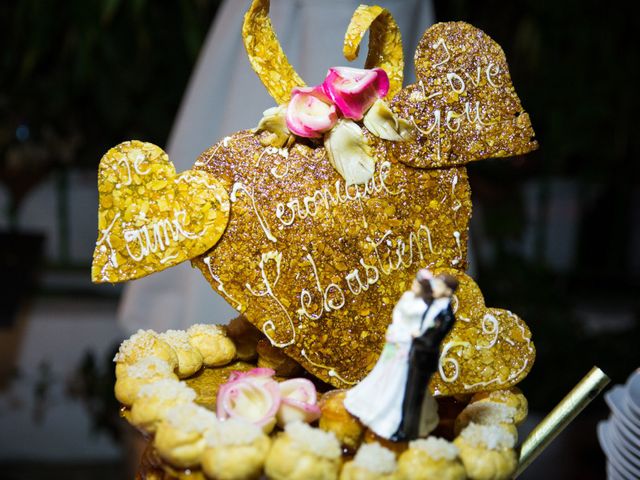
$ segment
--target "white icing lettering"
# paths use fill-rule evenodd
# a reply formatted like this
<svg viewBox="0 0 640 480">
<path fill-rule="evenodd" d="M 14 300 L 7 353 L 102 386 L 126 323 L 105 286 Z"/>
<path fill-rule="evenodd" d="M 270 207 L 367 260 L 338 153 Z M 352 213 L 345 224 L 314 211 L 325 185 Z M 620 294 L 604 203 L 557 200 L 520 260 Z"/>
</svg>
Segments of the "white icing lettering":
<svg viewBox="0 0 640 480">
<path fill-rule="evenodd" d="M 301 199 L 293 198 L 285 202 L 278 202 L 275 207 L 275 217 L 285 226 L 293 225 L 297 219 L 315 218 L 322 210 L 327 211 L 332 207 L 352 201 L 361 202 L 363 198 L 383 191 L 390 195 L 397 195 L 403 192 L 392 190 L 387 183 L 391 168 L 391 162 L 385 161 L 379 166 L 378 174 L 371 178 L 364 186 L 360 185 L 346 186 L 341 180 L 337 180 L 332 187 L 324 187 Z"/>
<path fill-rule="evenodd" d="M 496 89 L 500 87 L 503 84 L 496 84 L 493 78 L 500 74 L 500 67 L 493 63 L 491 63 L 487 66 L 486 71 L 486 77 L 489 84 Z"/>
<path fill-rule="evenodd" d="M 465 81 L 457 74 L 452 72 L 448 72 L 446 77 L 452 90 L 456 93 L 460 94 L 464 92 L 466 88 Z M 457 88 L 455 87 L 457 83 Z"/>
<path fill-rule="evenodd" d="M 282 253 L 278 251 L 271 251 L 262 254 L 259 266 L 264 287 L 263 291 L 259 292 L 255 290 L 247 283 L 245 286 L 250 293 L 257 297 L 261 297 L 268 296 L 277 304 L 284 314 L 289 323 L 291 332 L 291 336 L 289 340 L 285 342 L 277 342 L 273 337 L 271 333 L 275 332 L 276 328 L 273 320 L 268 320 L 263 323 L 262 330 L 274 347 L 283 348 L 291 345 L 295 343 L 296 335 L 295 327 L 289 313 L 281 302 L 276 296 L 273 290 L 276 287 L 280 277 L 281 271 Z M 276 272 L 275 279 L 271 283 L 266 271 L 266 267 L 269 262 L 275 263 Z"/>
<path fill-rule="evenodd" d="M 259 223 L 267 239 L 275 243 L 277 240 L 272 234 L 268 225 L 260 213 L 257 206 L 253 192 L 248 190 L 242 183 L 237 182 L 233 185 L 232 192 L 230 198 L 232 202 L 237 202 L 237 193 L 240 191 L 245 193 L 249 198 Z"/>
<path fill-rule="evenodd" d="M 460 347 L 469 347 L 469 343 L 465 341 L 454 341 L 447 343 L 443 346 L 439 361 L 438 369 L 441 377 L 444 382 L 449 383 L 454 382 L 459 377 L 460 369 L 458 361 L 454 358 L 448 356 L 449 352 L 455 348 Z M 444 369 L 445 365 L 449 365 L 453 370 L 449 376 Z"/>
<path fill-rule="evenodd" d="M 446 63 L 450 60 L 451 56 L 448 48 L 443 38 L 439 38 L 433 46 L 434 50 L 440 47 L 442 47 L 445 53 L 445 58 L 439 62 L 436 63 L 432 66 L 437 67 Z"/>
<path fill-rule="evenodd" d="M 213 280 L 218 283 L 218 288 L 217 286 L 218 291 L 222 294 L 228 299 L 236 304 L 236 310 L 241 311 L 243 310 L 243 305 L 238 301 L 230 294 L 225 290 L 223 283 L 218 276 L 214 274 L 211 264 L 211 258 L 207 256 L 203 260 L 206 265 L 207 265 L 209 273 Z"/>
<path fill-rule="evenodd" d="M 130 257 L 136 261 L 140 261 L 152 253 L 163 251 L 171 244 L 176 243 L 182 239 L 195 239 L 201 237 L 206 232 L 207 226 L 200 233 L 193 233 L 183 229 L 186 222 L 186 213 L 183 209 L 179 211 L 174 211 L 174 217 L 172 220 L 168 219 L 159 220 L 135 229 L 128 229 L 123 231 L 123 236 L 126 243 L 125 247 Z"/>
<path fill-rule="evenodd" d="M 480 345 L 476 345 L 476 350 L 485 349 L 491 349 L 496 343 L 498 339 L 499 333 L 499 323 L 495 316 L 488 313 L 486 313 L 483 318 L 481 325 L 482 330 L 483 334 L 493 335 L 491 340 L 488 344 L 484 346 Z"/>
</svg>

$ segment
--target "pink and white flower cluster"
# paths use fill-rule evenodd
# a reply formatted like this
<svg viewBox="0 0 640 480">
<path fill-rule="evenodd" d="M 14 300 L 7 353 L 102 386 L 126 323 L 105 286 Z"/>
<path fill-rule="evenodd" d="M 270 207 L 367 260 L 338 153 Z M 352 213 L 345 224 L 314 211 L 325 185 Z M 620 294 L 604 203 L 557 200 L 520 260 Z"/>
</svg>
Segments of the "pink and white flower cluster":
<svg viewBox="0 0 640 480">
<path fill-rule="evenodd" d="M 317 392 L 312 382 L 303 378 L 295 378 L 278 383 L 273 377 L 276 371 L 268 368 L 256 368 L 246 372 L 233 372 L 226 383 L 220 387 L 217 399 L 217 415 L 220 420 L 234 419 L 242 419 L 250 422 L 260 427 L 266 432 L 272 431 L 276 423 L 282 427 L 287 424 L 296 421 L 310 423 L 320 418 L 320 409 L 317 404 Z"/>
<path fill-rule="evenodd" d="M 357 121 L 362 120 L 365 114 L 377 100 L 385 97 L 389 89 L 389 80 L 385 71 L 380 68 L 368 69 L 361 69 L 346 67 L 331 67 L 323 83 L 313 87 L 301 87 L 293 89 L 291 98 L 286 111 L 286 125 L 290 132 L 298 136 L 308 138 L 319 138 L 334 127 L 340 117 Z"/>
<path fill-rule="evenodd" d="M 390 141 L 407 141 L 414 137 L 413 127 L 407 120 L 397 117 L 384 100 L 389 90 L 389 78 L 382 68 L 364 69 L 345 67 L 331 67 L 322 85 L 293 88 L 290 102 L 265 111 L 255 132 L 261 132 L 260 142 L 265 146 L 280 148 L 292 145 L 297 137 L 323 140 L 329 162 L 343 178 L 348 186 L 362 184 L 370 180 L 375 171 L 375 158 L 363 127 L 373 136 Z"/>
</svg>

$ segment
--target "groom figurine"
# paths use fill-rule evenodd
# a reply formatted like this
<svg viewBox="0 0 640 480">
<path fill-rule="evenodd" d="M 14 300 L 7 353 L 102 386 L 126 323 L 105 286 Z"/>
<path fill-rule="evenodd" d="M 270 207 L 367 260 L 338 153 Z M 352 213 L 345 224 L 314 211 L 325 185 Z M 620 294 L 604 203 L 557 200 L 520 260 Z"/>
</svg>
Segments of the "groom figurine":
<svg viewBox="0 0 640 480">
<path fill-rule="evenodd" d="M 422 419 L 423 405 L 431 377 L 438 370 L 440 351 L 440 344 L 453 327 L 455 319 L 451 304 L 451 299 L 458 286 L 458 281 L 452 276 L 444 274 L 433 277 L 428 271 L 424 270 L 419 273 L 417 280 L 420 283 L 423 299 L 427 305 L 427 309 L 422 316 L 420 328 L 414 335 L 409 355 L 409 367 L 402 407 L 402 419 L 397 431 L 390 439 L 394 441 L 407 441 L 419 438 Z M 431 417 L 437 419 L 437 412 L 433 411 Z M 432 400 L 433 408 L 437 410 L 437 405 Z"/>
</svg>

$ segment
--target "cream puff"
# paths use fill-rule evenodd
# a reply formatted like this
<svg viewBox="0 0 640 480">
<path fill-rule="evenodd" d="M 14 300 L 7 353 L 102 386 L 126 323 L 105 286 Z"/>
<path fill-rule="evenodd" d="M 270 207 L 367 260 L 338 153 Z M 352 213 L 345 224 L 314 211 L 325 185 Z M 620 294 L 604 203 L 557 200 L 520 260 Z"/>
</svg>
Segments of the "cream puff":
<svg viewBox="0 0 640 480">
<path fill-rule="evenodd" d="M 285 431 L 276 438 L 266 459 L 265 470 L 267 477 L 274 480 L 337 480 L 341 464 L 341 451 L 340 444 L 333 433 L 314 428 L 302 422 L 295 422 L 286 425 Z"/>
<path fill-rule="evenodd" d="M 199 350 L 192 346 L 189 340 L 189 336 L 185 331 L 179 330 L 168 330 L 158 336 L 167 343 L 175 350 L 178 360 L 177 374 L 181 378 L 189 377 L 199 371 L 203 364 L 203 356 Z"/>
<path fill-rule="evenodd" d="M 138 394 L 133 403 L 130 416 L 132 424 L 148 432 L 155 432 L 158 423 L 163 420 L 168 410 L 177 405 L 182 405 L 192 403 L 196 398 L 196 392 L 190 388 L 184 383 L 176 380 L 168 379 L 156 381 L 143 386 L 139 389 Z"/>
<path fill-rule="evenodd" d="M 202 458 L 202 468 L 206 476 L 213 480 L 249 480 L 256 479 L 261 476 L 268 453 L 271 446 L 271 440 L 259 427 L 246 421 L 238 419 L 231 419 L 218 423 L 215 428 L 210 430 L 205 437 L 206 445 Z"/>
<path fill-rule="evenodd" d="M 416 440 L 409 443 L 409 448 L 401 454 L 398 460 L 398 470 L 400 478 L 404 480 L 427 480 L 431 479 L 448 480 L 462 480 L 466 478 L 465 469 L 459 458 L 459 449 L 453 444 L 444 439 L 433 437 Z"/>
<path fill-rule="evenodd" d="M 321 413 L 319 421 L 319 427 L 323 430 L 331 432 L 335 435 L 342 445 L 354 453 L 362 442 L 365 428 L 357 418 L 349 413 L 344 406 L 344 399 L 346 395 L 346 390 L 333 390 L 324 394 L 319 402 Z"/>
<path fill-rule="evenodd" d="M 517 409 L 505 403 L 499 403 L 488 400 L 484 400 L 468 404 L 456 418 L 454 429 L 456 436 L 468 425 L 472 422 L 481 425 L 498 425 L 507 430 L 517 439 L 517 429 L 515 425 L 514 420 L 517 414 Z"/>
<path fill-rule="evenodd" d="M 153 356 L 161 359 L 165 361 L 174 369 L 178 366 L 178 361 L 177 354 L 169 344 L 160 338 L 158 334 L 152 330 L 138 330 L 138 332 L 126 340 L 122 342 L 117 353 L 113 359 L 116 364 L 116 376 L 124 375 L 124 371 L 127 365 L 135 363 L 143 358 Z"/>
<path fill-rule="evenodd" d="M 171 366 L 166 361 L 154 356 L 142 358 L 142 359 L 130 365 L 124 364 L 120 370 L 120 374 L 116 379 L 115 387 L 114 388 L 116 397 L 119 402 L 127 406 L 131 406 L 141 387 L 156 380 L 169 379 L 178 380 Z"/>
<path fill-rule="evenodd" d="M 526 418 L 528 413 L 528 402 L 521 390 L 516 387 L 513 387 L 509 389 L 500 390 L 489 392 L 484 392 L 476 393 L 471 399 L 471 403 L 489 401 L 504 404 L 515 409 L 513 421 L 516 426 L 520 425 Z"/>
<path fill-rule="evenodd" d="M 518 461 L 514 448 L 516 440 L 511 432 L 499 425 L 481 425 L 470 423 L 453 442 L 459 449 L 461 458 L 469 478 L 476 480 L 505 480 L 511 478 L 517 467 Z"/>
<path fill-rule="evenodd" d="M 353 460 L 346 463 L 343 467 L 340 474 L 340 480 L 393 480 L 398 479 L 396 458 L 394 452 L 384 447 L 377 443 L 369 443 L 361 446 L 358 451 Z"/>
<path fill-rule="evenodd" d="M 214 413 L 194 403 L 186 403 L 172 407 L 166 411 L 163 419 L 158 425 L 154 439 L 154 445 L 159 455 L 166 461 L 175 467 L 184 468 L 193 468 L 199 466 L 206 445 L 205 438 L 207 431 L 215 428 L 218 421 Z"/>
<path fill-rule="evenodd" d="M 236 356 L 236 347 L 232 340 L 227 335 L 224 326 L 209 324 L 194 324 L 186 332 L 189 339 L 189 343 L 201 353 L 204 365 L 212 367 L 225 365 L 231 362 Z"/>
</svg>

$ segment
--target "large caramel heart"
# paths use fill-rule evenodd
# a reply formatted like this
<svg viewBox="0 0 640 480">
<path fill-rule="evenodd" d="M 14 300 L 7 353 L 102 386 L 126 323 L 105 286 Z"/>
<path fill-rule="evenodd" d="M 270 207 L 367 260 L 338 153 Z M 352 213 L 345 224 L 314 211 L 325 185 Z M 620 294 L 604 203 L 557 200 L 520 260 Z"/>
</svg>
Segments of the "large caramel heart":
<svg viewBox="0 0 640 480">
<path fill-rule="evenodd" d="M 190 170 L 177 175 L 174 167 L 163 150 L 153 144 L 136 141 L 123 142 L 111 149 L 101 159 L 98 178 L 99 200 L 99 233 L 94 252 L 92 268 L 92 280 L 97 283 L 106 282 L 119 282 L 136 278 L 170 267 L 204 252 L 215 244 L 224 232 L 229 216 L 229 200 L 225 188 L 212 176 L 204 172 Z"/>
<path fill-rule="evenodd" d="M 454 328 L 442 344 L 439 373 L 432 378 L 430 388 L 435 394 L 448 395 L 509 388 L 524 379 L 533 365 L 535 358 L 535 348 L 531 338 L 531 333 L 524 321 L 510 311 L 486 307 L 480 288 L 469 276 L 456 270 L 444 269 L 433 272 L 453 274 L 459 281 L 459 286 L 453 299 L 452 304 L 456 319 Z"/>
<path fill-rule="evenodd" d="M 262 146 L 253 132 L 241 132 L 223 140 L 201 155 L 195 165 L 217 177 L 229 191 L 233 207 L 227 232 L 215 248 L 194 261 L 211 284 L 271 340 L 312 373 L 340 388 L 358 382 L 377 361 L 394 305 L 421 267 L 451 268 L 462 274 L 466 265 L 466 248 L 470 210 L 470 193 L 464 163 L 487 157 L 513 155 L 536 149 L 532 128 L 513 89 L 502 49 L 484 33 L 465 23 L 438 24 L 425 33 L 416 55 L 416 70 L 422 81 L 401 90 L 391 102 L 396 114 L 412 121 L 416 129 L 416 140 L 393 143 L 365 135 L 375 151 L 376 173 L 366 185 L 347 187 L 328 162 L 324 148 L 301 141 L 285 150 Z M 467 378 L 463 364 L 459 381 L 438 387 L 440 392 L 461 393 L 473 390 L 474 377 Z M 523 335 L 510 337 L 519 347 L 531 341 Z M 504 378 L 522 378 L 514 364 Z M 259 0 L 263 17 L 269 11 Z M 444 369 L 444 382 L 453 374 Z M 265 70 L 255 69 L 262 78 Z M 471 303 L 481 297 L 469 296 Z M 271 83 L 264 83 L 273 94 Z"/>
<path fill-rule="evenodd" d="M 345 183 L 326 158 L 324 148 L 298 143 L 286 151 L 262 146 L 256 136 L 247 130 L 226 138 L 201 155 L 195 166 L 216 177 L 230 193 L 232 208 L 228 227 L 223 237 L 213 249 L 194 261 L 214 288 L 289 355 L 318 377 L 341 387 L 359 381 L 377 360 L 394 305 L 422 266 L 464 269 L 471 203 L 466 171 L 462 167 L 439 170 L 416 169 L 398 162 L 388 155 L 386 142 L 368 138 L 375 147 L 377 168 L 374 177 L 366 185 L 345 187 Z"/>
</svg>

